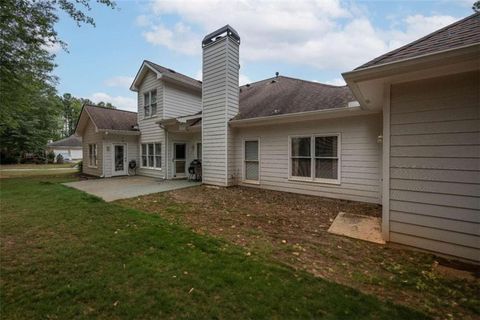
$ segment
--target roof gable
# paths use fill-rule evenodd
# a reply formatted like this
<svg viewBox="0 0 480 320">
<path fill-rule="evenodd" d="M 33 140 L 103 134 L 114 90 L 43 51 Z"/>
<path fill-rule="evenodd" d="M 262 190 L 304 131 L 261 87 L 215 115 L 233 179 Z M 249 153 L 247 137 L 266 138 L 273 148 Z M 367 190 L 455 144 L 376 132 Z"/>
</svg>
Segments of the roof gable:
<svg viewBox="0 0 480 320">
<path fill-rule="evenodd" d="M 403 60 L 429 54 L 437 53 L 443 51 L 480 43 L 480 13 L 475 13 L 467 17 L 434 32 L 413 42 L 380 56 L 354 69 L 357 70 L 384 64 Z"/>
<path fill-rule="evenodd" d="M 175 71 L 175 70 L 164 67 L 154 63 L 150 61 L 144 60 L 129 90 L 135 91 L 139 91 L 140 85 L 148 71 L 154 72 L 158 79 L 162 79 L 182 85 L 190 87 L 201 90 L 202 82 Z"/>
<path fill-rule="evenodd" d="M 107 108 L 91 105 L 84 105 L 82 109 L 75 133 L 81 136 L 89 120 L 92 122 L 96 131 L 123 131 L 138 132 L 137 125 L 137 113 L 128 111 Z"/>
</svg>

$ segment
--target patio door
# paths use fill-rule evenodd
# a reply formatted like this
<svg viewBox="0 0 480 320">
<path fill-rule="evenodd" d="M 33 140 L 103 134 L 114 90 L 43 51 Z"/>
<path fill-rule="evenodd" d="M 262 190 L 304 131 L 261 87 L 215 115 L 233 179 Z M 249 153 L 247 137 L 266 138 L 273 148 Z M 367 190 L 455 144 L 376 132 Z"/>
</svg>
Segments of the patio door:
<svg viewBox="0 0 480 320">
<path fill-rule="evenodd" d="M 114 176 L 121 175 L 125 175 L 127 174 L 126 153 L 126 145 L 124 144 L 114 144 L 113 147 L 113 170 L 112 175 Z"/>
<path fill-rule="evenodd" d="M 174 150 L 174 156 L 173 160 L 174 164 L 173 168 L 174 170 L 174 177 L 179 178 L 187 177 L 186 176 L 186 144 L 184 143 L 175 143 L 173 144 Z"/>
</svg>

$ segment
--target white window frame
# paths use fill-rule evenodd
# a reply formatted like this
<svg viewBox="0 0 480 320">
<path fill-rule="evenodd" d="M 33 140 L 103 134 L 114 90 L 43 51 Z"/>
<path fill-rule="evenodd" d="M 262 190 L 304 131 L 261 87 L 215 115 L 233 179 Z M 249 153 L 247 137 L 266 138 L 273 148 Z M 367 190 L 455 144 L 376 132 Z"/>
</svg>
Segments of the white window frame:
<svg viewBox="0 0 480 320">
<path fill-rule="evenodd" d="M 201 141 L 197 141 L 195 144 L 195 153 L 196 159 L 201 160 L 202 160 L 203 156 L 203 145 Z M 199 148 L 197 147 L 200 145 L 202 150 L 200 150 L 201 151 L 199 155 Z"/>
<path fill-rule="evenodd" d="M 158 90 L 154 89 L 143 93 L 143 118 L 149 118 L 156 117 L 158 112 Z M 152 99 L 152 93 L 155 92 L 156 94 L 156 98 L 155 102 L 156 108 L 154 115 L 152 112 L 152 104 L 153 106 Z M 145 111 L 148 107 L 149 113 L 150 114 L 146 115 Z M 145 96 L 148 96 L 148 105 L 146 102 Z"/>
<path fill-rule="evenodd" d="M 330 184 L 341 185 L 341 166 L 342 168 L 341 159 L 341 133 L 325 133 L 323 134 L 308 134 L 292 135 L 288 136 L 288 179 L 294 181 L 314 182 L 315 183 Z M 315 137 L 331 137 L 336 135 L 337 139 L 337 179 L 315 178 L 315 163 L 317 158 L 315 154 Z M 292 156 L 291 152 L 292 148 L 292 138 L 310 138 L 310 160 L 311 162 L 310 177 L 302 177 L 292 176 Z"/>
<path fill-rule="evenodd" d="M 162 150 L 163 146 L 162 142 L 144 142 L 140 144 L 140 168 L 156 170 L 162 170 Z M 147 166 L 143 166 L 143 149 L 144 145 L 146 148 L 146 152 L 147 162 Z M 149 157 L 153 155 L 153 166 L 149 166 Z M 149 151 L 150 150 L 149 145 L 153 145 L 153 154 L 150 154 Z M 160 157 L 160 167 L 157 167 L 157 157 Z M 156 145 L 160 145 L 160 150 L 158 153 Z"/>
<path fill-rule="evenodd" d="M 98 153 L 97 144 L 88 144 L 88 167 L 93 168 L 97 168 L 98 166 Z M 92 152 L 93 149 L 93 154 Z"/>
<path fill-rule="evenodd" d="M 260 184 L 261 176 L 261 142 L 259 137 L 254 137 L 256 138 L 247 138 L 243 139 L 242 146 L 242 182 L 245 183 L 251 184 L 255 184 L 259 185 Z M 245 143 L 250 141 L 256 141 L 258 144 L 258 158 L 256 162 L 258 162 L 258 180 L 250 180 L 246 179 L 246 164 L 247 160 L 245 158 Z M 249 160 L 247 161 L 254 162 L 250 160 Z"/>
</svg>

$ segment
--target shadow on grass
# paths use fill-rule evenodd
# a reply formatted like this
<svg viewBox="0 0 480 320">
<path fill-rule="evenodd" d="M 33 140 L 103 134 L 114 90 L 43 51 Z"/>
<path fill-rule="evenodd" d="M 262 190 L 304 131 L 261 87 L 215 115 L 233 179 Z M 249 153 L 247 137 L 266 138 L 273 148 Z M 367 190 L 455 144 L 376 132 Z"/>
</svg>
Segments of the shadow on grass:
<svg viewBox="0 0 480 320">
<path fill-rule="evenodd" d="M 241 248 L 207 236 L 201 236 L 176 224 L 169 223 L 158 216 L 104 202 L 100 199 L 60 185 L 61 180 L 9 179 L 2 181 L 0 192 L 2 202 L 1 229 L 2 280 L 0 298 L 3 318 L 63 318 L 92 317 L 108 319 L 121 318 L 265 318 L 388 319 L 417 319 L 426 318 L 424 314 L 361 293 L 352 289 L 316 278 L 307 273 L 294 270 L 256 255 L 248 255 Z"/>
</svg>

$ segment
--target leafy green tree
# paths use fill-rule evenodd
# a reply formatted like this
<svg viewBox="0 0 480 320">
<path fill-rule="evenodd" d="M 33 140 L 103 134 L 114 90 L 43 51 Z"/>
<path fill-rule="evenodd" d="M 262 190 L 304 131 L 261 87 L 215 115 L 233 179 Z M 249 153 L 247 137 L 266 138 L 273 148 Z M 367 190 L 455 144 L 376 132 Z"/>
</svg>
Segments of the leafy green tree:
<svg viewBox="0 0 480 320">
<path fill-rule="evenodd" d="M 73 96 L 69 93 L 65 93 L 61 98 L 63 108 L 62 115 L 60 119 L 61 131 L 61 137 L 67 137 L 73 134 L 75 130 L 77 122 L 84 104 L 89 104 L 94 105 L 94 104 L 91 100 L 83 98 L 78 98 Z M 95 105 L 108 108 L 115 109 L 117 108 L 110 103 L 101 101 Z"/>
<path fill-rule="evenodd" d="M 473 3 L 472 8 L 474 11 L 478 13 L 479 11 L 480 13 L 480 1 L 477 1 Z"/>
<path fill-rule="evenodd" d="M 61 98 L 62 105 L 63 107 L 61 121 L 62 128 L 61 133 L 63 137 L 67 137 L 73 134 L 75 129 L 76 123 L 82 108 L 83 102 L 82 104 L 82 99 L 79 99 L 73 96 L 69 93 L 65 93 Z"/>
<path fill-rule="evenodd" d="M 116 107 L 109 102 L 106 103 L 102 101 L 98 103 L 95 105 L 102 107 L 112 109 L 116 109 Z"/>
<path fill-rule="evenodd" d="M 78 25 L 85 24 L 94 25 L 94 20 L 83 12 L 91 9 L 90 0 L 1 0 L 0 5 L 0 147 L 0 161 L 5 162 L 17 158 L 26 152 L 33 153 L 44 147 L 49 138 L 54 138 L 60 132 L 58 120 L 62 112 L 62 102 L 56 95 L 55 87 L 57 79 L 52 72 L 55 66 L 54 59 L 55 55 L 47 50 L 52 46 L 62 46 L 66 51 L 66 45 L 58 36 L 54 27 L 58 19 L 58 13 L 64 10 Z M 97 2 L 113 8 L 116 6 L 113 0 L 97 0 Z"/>
</svg>

